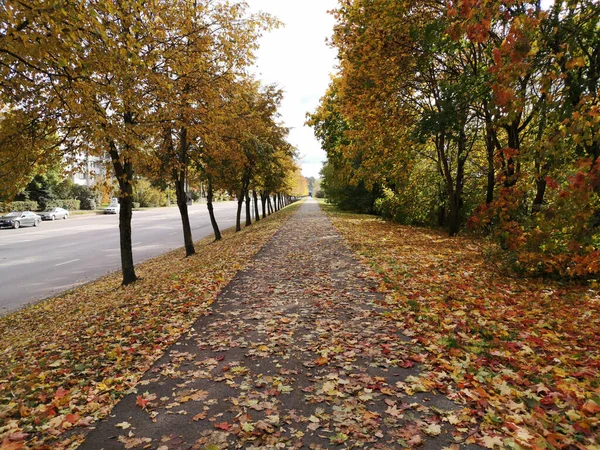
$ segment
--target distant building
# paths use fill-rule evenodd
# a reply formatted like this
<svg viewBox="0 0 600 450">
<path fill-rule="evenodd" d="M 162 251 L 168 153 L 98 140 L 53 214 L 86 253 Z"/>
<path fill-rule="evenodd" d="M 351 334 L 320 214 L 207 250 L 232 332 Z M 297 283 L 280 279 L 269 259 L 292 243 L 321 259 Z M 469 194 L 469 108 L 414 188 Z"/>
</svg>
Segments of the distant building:
<svg viewBox="0 0 600 450">
<path fill-rule="evenodd" d="M 83 155 L 78 155 L 77 160 L 79 161 L 71 171 L 72 181 L 78 185 L 84 185 L 90 187 L 96 183 L 96 180 L 102 180 L 106 178 L 107 174 L 106 166 L 107 162 L 105 159 L 97 156 Z"/>
</svg>

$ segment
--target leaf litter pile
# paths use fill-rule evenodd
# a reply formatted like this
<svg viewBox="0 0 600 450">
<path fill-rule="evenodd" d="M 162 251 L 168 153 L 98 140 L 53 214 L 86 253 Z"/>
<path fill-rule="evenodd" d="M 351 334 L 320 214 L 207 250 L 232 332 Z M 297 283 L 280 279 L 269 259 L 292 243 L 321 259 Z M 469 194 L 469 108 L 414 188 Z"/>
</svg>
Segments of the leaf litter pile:
<svg viewBox="0 0 600 450">
<path fill-rule="evenodd" d="M 468 412 L 439 394 L 407 392 L 406 385 L 419 374 L 419 366 L 425 351 L 401 334 L 396 322 L 386 317 L 376 286 L 314 201 L 305 203 L 258 254 L 248 268 L 237 275 L 211 307 L 211 314 L 200 318 L 143 377 L 135 390 L 115 406 L 109 419 L 99 423 L 83 444 L 80 450 L 133 448 L 214 450 L 229 448 L 264 449 L 294 448 L 319 449 L 339 447 L 381 449 L 418 447 L 456 449 L 470 433 L 476 433 L 475 424 L 467 424 L 468 434 L 458 430 L 451 424 Z M 460 448 L 478 448 L 468 444 Z"/>
<path fill-rule="evenodd" d="M 465 238 L 449 238 L 440 232 L 397 225 L 371 217 L 330 212 L 330 217 L 351 247 L 361 256 L 363 263 L 377 272 L 381 281 L 379 290 L 386 295 L 387 317 L 399 326 L 403 334 L 426 349 L 423 355 L 424 372 L 404 385 L 406 392 L 438 390 L 471 409 L 468 416 L 457 416 L 452 419 L 459 430 L 466 431 L 475 420 L 480 429 L 469 439 L 490 448 L 533 449 L 600 449 L 600 297 L 597 287 L 566 285 L 554 282 L 513 278 L 499 274 L 483 256 L 477 245 Z"/>
<path fill-rule="evenodd" d="M 186 259 L 183 250 L 175 251 L 139 265 L 137 271 L 141 280 L 130 286 L 120 287 L 120 273 L 114 274 L 6 316 L 0 318 L 0 449 L 75 447 L 81 439 L 81 433 L 98 419 L 107 415 L 117 400 L 132 389 L 143 374 L 191 325 L 198 317 L 204 314 L 219 292 L 249 261 L 298 206 L 293 205 L 237 234 L 225 233 L 223 241 L 211 243 L 212 238 L 206 238 L 198 244 L 196 255 Z"/>
</svg>

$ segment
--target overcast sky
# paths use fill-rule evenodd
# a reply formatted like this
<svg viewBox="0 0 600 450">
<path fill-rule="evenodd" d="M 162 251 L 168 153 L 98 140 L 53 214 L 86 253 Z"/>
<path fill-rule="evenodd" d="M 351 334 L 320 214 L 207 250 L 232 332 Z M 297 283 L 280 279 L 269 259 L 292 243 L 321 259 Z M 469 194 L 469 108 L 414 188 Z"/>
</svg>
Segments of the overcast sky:
<svg viewBox="0 0 600 450">
<path fill-rule="evenodd" d="M 326 158 L 325 152 L 321 150 L 319 142 L 315 139 L 312 128 L 305 126 L 306 114 L 315 110 L 329 83 L 329 76 L 334 70 L 336 51 L 326 45 L 326 38 L 331 36 L 334 22 L 333 17 L 326 12 L 337 7 L 337 0 L 247 0 L 253 11 L 264 11 L 277 17 L 286 25 L 264 35 L 260 42 L 260 49 L 257 54 L 258 58 L 255 70 L 258 76 L 265 83 L 277 83 L 285 92 L 281 113 L 284 124 L 291 129 L 289 137 L 290 143 L 298 148 L 302 158 L 301 163 L 303 175 L 318 177 L 323 162 Z"/>
</svg>

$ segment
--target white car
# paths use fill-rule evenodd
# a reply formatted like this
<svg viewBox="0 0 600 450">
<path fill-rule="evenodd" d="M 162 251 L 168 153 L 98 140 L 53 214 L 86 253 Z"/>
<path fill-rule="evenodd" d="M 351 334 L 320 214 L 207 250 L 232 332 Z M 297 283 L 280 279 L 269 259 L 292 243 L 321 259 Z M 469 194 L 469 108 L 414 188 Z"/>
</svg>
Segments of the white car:
<svg viewBox="0 0 600 450">
<path fill-rule="evenodd" d="M 104 213 L 107 214 L 119 214 L 120 210 L 120 204 L 118 199 L 116 198 L 112 198 L 110 204 L 105 208 L 104 209 Z"/>
</svg>

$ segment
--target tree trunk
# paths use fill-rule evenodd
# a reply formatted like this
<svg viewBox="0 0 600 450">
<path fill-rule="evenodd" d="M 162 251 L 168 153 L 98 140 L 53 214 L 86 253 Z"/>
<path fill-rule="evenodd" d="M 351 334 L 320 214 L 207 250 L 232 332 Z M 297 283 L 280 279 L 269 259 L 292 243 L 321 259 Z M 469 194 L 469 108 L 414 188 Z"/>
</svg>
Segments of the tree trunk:
<svg viewBox="0 0 600 450">
<path fill-rule="evenodd" d="M 439 169 L 443 175 L 448 201 L 448 227 L 449 235 L 453 236 L 458 233 L 460 226 L 460 211 L 462 207 L 462 196 L 464 181 L 464 168 L 468 152 L 466 147 L 467 143 L 466 134 L 463 127 L 460 132 L 457 140 L 456 165 L 456 171 L 454 176 L 446 147 L 446 135 L 445 130 L 440 131 L 436 137 L 435 143 L 438 156 Z"/>
<path fill-rule="evenodd" d="M 259 221 L 260 219 L 259 209 L 258 204 L 258 196 L 256 190 L 253 190 L 254 207 L 255 211 L 255 221 Z"/>
<path fill-rule="evenodd" d="M 547 183 L 545 177 L 541 176 L 536 179 L 535 183 L 536 187 L 536 193 L 535 197 L 533 201 L 532 209 L 532 213 L 540 212 L 543 202 Z"/>
<path fill-rule="evenodd" d="M 443 227 L 446 225 L 446 211 L 447 195 L 444 190 L 443 185 L 438 183 L 438 188 L 439 204 L 437 216 L 438 226 Z"/>
<path fill-rule="evenodd" d="M 536 141 L 538 149 L 536 153 L 535 162 L 535 167 L 536 177 L 535 181 L 536 189 L 536 194 L 532 206 L 532 215 L 540 211 L 543 203 L 547 184 L 546 179 L 546 174 L 548 173 L 550 166 L 550 162 L 543 162 L 543 156 L 541 152 L 541 143 L 546 126 L 546 106 L 545 104 L 541 107 L 539 124 Z"/>
<path fill-rule="evenodd" d="M 132 247 L 132 231 L 131 224 L 133 204 L 133 199 L 130 192 L 125 192 L 126 196 L 120 198 L 120 212 L 119 219 L 120 241 L 122 272 L 122 284 L 125 285 L 131 284 L 137 280 L 134 267 Z M 131 163 L 126 163 L 125 166 L 131 166 Z"/>
<path fill-rule="evenodd" d="M 464 186 L 464 170 L 467 157 L 467 138 L 463 127 L 459 133 L 457 144 L 457 158 L 455 182 L 453 192 L 449 199 L 450 203 L 449 232 L 449 236 L 454 236 L 459 233 L 460 225 L 460 216 L 463 205 L 463 201 L 462 197 Z"/>
<path fill-rule="evenodd" d="M 267 199 L 268 213 L 270 215 L 274 213 L 273 207 L 271 203 L 271 199 L 270 195 L 267 195 Z"/>
<path fill-rule="evenodd" d="M 243 204 L 244 196 L 243 189 L 238 197 L 237 213 L 236 218 L 236 232 L 241 231 L 241 213 Z"/>
<path fill-rule="evenodd" d="M 208 176 L 207 199 L 207 207 L 209 214 L 210 219 L 213 229 L 215 237 L 215 241 L 218 241 L 222 239 L 222 236 L 220 231 L 214 214 L 213 201 L 213 191 L 212 178 Z"/>
<path fill-rule="evenodd" d="M 511 151 L 514 152 L 514 155 L 510 155 L 507 159 L 503 160 L 503 163 L 505 174 L 504 186 L 508 188 L 516 185 L 519 172 L 519 165 L 514 156 L 518 156 L 520 148 L 520 140 L 518 122 L 514 121 L 509 125 L 505 126 L 505 130 L 507 131 L 508 139 L 508 146 Z"/>
<path fill-rule="evenodd" d="M 177 204 L 180 212 L 182 223 L 184 242 L 187 257 L 195 254 L 195 250 L 192 235 L 187 203 L 187 198 L 185 188 L 185 181 L 187 161 L 187 131 L 185 127 L 182 127 L 180 131 L 180 139 L 178 153 L 180 154 L 178 159 L 180 163 L 179 167 L 173 169 L 173 177 L 176 187 Z"/>
<path fill-rule="evenodd" d="M 486 200 L 486 204 L 490 204 L 493 200 L 494 196 L 495 180 L 495 174 L 494 159 L 496 148 L 496 143 L 497 139 L 491 121 L 491 116 L 488 121 L 488 115 L 486 112 L 486 143 L 487 165 L 487 177 Z"/>
<path fill-rule="evenodd" d="M 251 208 L 249 190 L 247 187 L 245 191 L 246 214 L 246 218 L 245 225 L 249 227 L 252 223 L 251 216 Z"/>
<path fill-rule="evenodd" d="M 119 196 L 120 202 L 119 225 L 120 249 L 122 272 L 122 285 L 129 285 L 137 280 L 134 267 L 132 245 L 132 232 L 131 223 L 133 204 L 132 190 L 133 166 L 131 162 L 128 158 L 124 158 L 123 163 L 121 163 L 119 152 L 114 141 L 109 141 L 109 153 L 113 162 L 113 167 L 119 183 L 120 191 Z"/>
<path fill-rule="evenodd" d="M 460 202 L 456 195 L 454 195 L 449 198 L 449 208 L 448 227 L 449 235 L 453 236 L 457 235 L 459 230 L 460 224 Z"/>
<path fill-rule="evenodd" d="M 262 218 L 265 219 L 267 215 L 266 208 L 266 195 L 263 190 L 262 192 L 261 190 L 261 194 L 262 212 Z"/>
<path fill-rule="evenodd" d="M 177 203 L 182 222 L 183 233 L 185 250 L 186 250 L 186 258 L 196 253 L 195 250 L 192 235 L 187 203 L 187 199 L 185 189 L 185 171 L 181 169 L 176 169 L 176 172 L 180 172 L 175 177 L 176 193 Z"/>
</svg>

